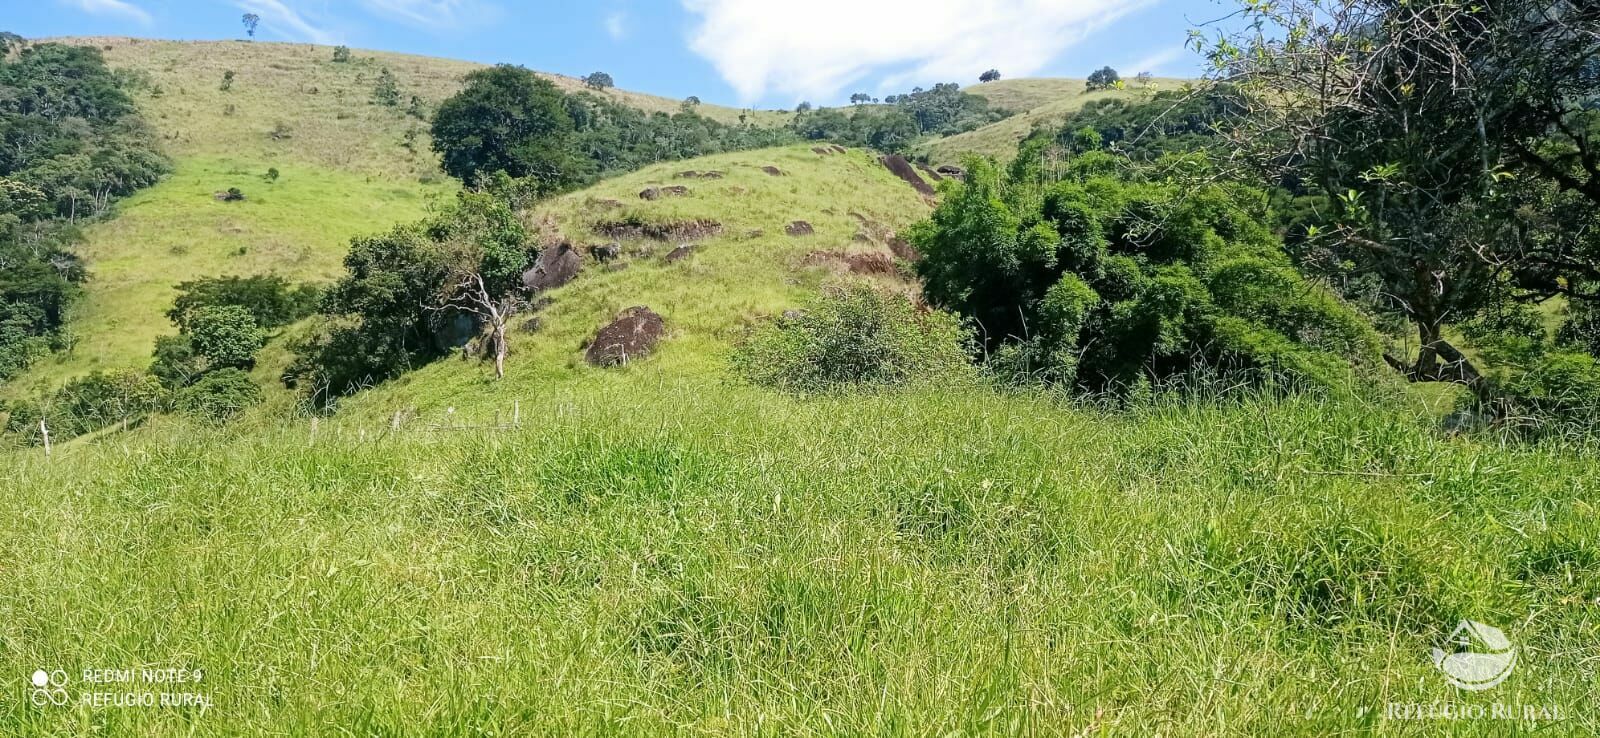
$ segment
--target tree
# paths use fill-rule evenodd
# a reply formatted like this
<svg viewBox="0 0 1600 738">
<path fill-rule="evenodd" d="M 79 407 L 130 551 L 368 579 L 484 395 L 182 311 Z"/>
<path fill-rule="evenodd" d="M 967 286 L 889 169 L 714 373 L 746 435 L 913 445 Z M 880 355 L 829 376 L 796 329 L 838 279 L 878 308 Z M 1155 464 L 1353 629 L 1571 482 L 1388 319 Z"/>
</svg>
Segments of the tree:
<svg viewBox="0 0 1600 738">
<path fill-rule="evenodd" d="M 1141 71 L 1136 76 L 1136 82 L 1142 87 L 1147 87 L 1153 82 L 1153 74 L 1148 71 Z"/>
<path fill-rule="evenodd" d="M 206 308 L 231 306 L 242 308 L 264 329 L 271 331 L 313 314 L 321 292 L 313 285 L 294 285 L 280 276 L 257 275 L 244 277 L 228 276 L 188 281 L 177 285 L 178 296 L 166 316 L 183 331 L 188 331 L 200 311 Z"/>
<path fill-rule="evenodd" d="M 349 47 L 342 45 L 338 45 L 333 51 L 332 60 L 336 63 L 347 63 L 351 61 L 352 57 L 352 53 Z"/>
<path fill-rule="evenodd" d="M 866 93 L 856 93 L 851 95 L 850 100 L 851 103 L 857 105 L 864 104 L 872 101 L 872 97 Z"/>
<path fill-rule="evenodd" d="M 1117 86 L 1120 82 L 1120 77 L 1116 70 L 1109 66 L 1105 66 L 1089 75 L 1086 86 L 1088 90 L 1093 91 L 1110 89 Z"/>
<path fill-rule="evenodd" d="M 796 106 L 795 111 L 798 114 L 809 112 L 813 109 L 813 105 L 808 101 L 803 101 Z"/>
<path fill-rule="evenodd" d="M 254 366 L 256 353 L 265 341 L 265 334 L 247 310 L 237 306 L 200 307 L 190 318 L 186 334 L 190 337 L 195 355 L 204 361 L 208 370 L 226 367 L 249 369 Z"/>
<path fill-rule="evenodd" d="M 1268 224 L 1265 193 L 1246 187 L 1218 183 L 1209 163 L 1197 156 L 1186 159 L 1187 174 L 1148 179 L 1144 170 L 1101 151 L 1072 159 L 1057 179 L 1006 176 L 987 160 L 969 159 L 965 181 L 954 185 L 929 220 L 914 226 L 908 238 L 925 257 L 916 265 L 931 301 L 973 320 L 999 371 L 1018 378 L 1041 379 L 1097 392 L 1115 392 L 1205 369 L 1245 377 L 1279 373 L 1320 385 L 1346 379 L 1351 362 L 1376 362 L 1378 336 L 1355 311 L 1296 273 Z"/>
<path fill-rule="evenodd" d="M 388 68 L 384 67 L 380 72 L 375 83 L 373 94 L 373 103 L 386 107 L 398 107 L 402 98 L 397 79 Z"/>
<path fill-rule="evenodd" d="M 234 71 L 230 70 L 225 70 L 220 87 L 221 91 L 228 91 L 232 88 L 235 77 Z"/>
<path fill-rule="evenodd" d="M 568 111 L 564 94 L 550 82 L 521 67 L 502 65 L 469 73 L 465 88 L 439 106 L 432 127 L 433 147 L 441 156 L 445 171 L 469 184 L 476 184 L 485 176 L 502 170 L 514 178 L 528 178 L 537 183 L 543 192 L 554 192 L 582 180 L 588 170 L 573 150 L 574 123 Z"/>
<path fill-rule="evenodd" d="M 255 37 L 256 31 L 261 19 L 256 13 L 245 13 L 242 17 L 242 22 L 249 38 L 252 39 Z"/>
<path fill-rule="evenodd" d="M 700 97 L 691 95 L 684 100 L 680 106 L 680 110 L 685 113 L 693 113 L 702 103 Z"/>
<path fill-rule="evenodd" d="M 614 81 L 610 74 L 602 72 L 594 72 L 581 79 L 585 86 L 592 90 L 601 91 L 614 87 Z"/>
<path fill-rule="evenodd" d="M 1001 79 L 1001 73 L 996 69 L 990 69 L 982 74 L 979 79 L 980 83 L 987 83 L 997 81 Z"/>
<path fill-rule="evenodd" d="M 1600 153 L 1591 146 L 1596 114 L 1588 107 L 1600 89 L 1594 66 L 1600 55 L 1600 7 L 1561 0 L 1511 0 L 1473 5 L 1444 0 L 1407 3 L 1321 1 L 1252 3 L 1247 9 L 1252 29 L 1211 46 L 1212 65 L 1243 92 L 1243 106 L 1231 137 L 1270 178 L 1298 178 L 1329 196 L 1330 213 L 1312 235 L 1332 265 L 1349 264 L 1380 279 L 1385 306 L 1411 321 L 1420 340 L 1415 361 L 1390 360 L 1414 380 L 1456 379 L 1484 390 L 1479 371 L 1442 337 L 1445 327 L 1503 307 L 1507 301 L 1540 300 L 1559 293 L 1578 300 L 1600 299 L 1600 248 L 1578 236 L 1600 198 Z M 1573 207 L 1572 197 L 1587 200 L 1589 208 Z"/>
</svg>

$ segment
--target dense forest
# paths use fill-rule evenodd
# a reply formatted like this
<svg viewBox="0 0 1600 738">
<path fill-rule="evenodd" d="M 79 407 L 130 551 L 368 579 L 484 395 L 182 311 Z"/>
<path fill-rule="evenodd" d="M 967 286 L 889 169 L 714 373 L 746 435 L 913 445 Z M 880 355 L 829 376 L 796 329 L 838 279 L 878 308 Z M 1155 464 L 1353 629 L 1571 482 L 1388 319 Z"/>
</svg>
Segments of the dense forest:
<svg viewBox="0 0 1600 738">
<path fill-rule="evenodd" d="M 83 221 L 104 215 L 117 199 L 154 182 L 169 168 L 132 104 L 124 81 L 107 68 L 98 49 L 54 44 L 28 44 L 12 33 L 0 38 L 0 381 L 15 374 L 44 352 L 63 346 L 67 309 L 87 273 L 70 248 Z"/>
</svg>

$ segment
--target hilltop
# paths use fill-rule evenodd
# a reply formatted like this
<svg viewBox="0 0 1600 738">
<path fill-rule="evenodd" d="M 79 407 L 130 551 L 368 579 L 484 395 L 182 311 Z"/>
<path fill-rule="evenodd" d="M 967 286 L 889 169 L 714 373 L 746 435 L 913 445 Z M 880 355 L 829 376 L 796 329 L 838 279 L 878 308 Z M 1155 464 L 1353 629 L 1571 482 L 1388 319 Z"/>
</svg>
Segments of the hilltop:
<svg viewBox="0 0 1600 738">
<path fill-rule="evenodd" d="M 1093 101 L 1109 99 L 1143 99 L 1161 91 L 1179 89 L 1192 81 L 1172 78 L 1156 78 L 1143 82 L 1127 79 L 1125 89 L 1088 91 L 1085 80 L 1061 78 L 1003 80 L 964 87 L 965 92 L 983 97 L 996 107 L 1017 111 L 1016 115 L 967 133 L 924 142 L 916 147 L 915 155 L 927 157 L 933 165 L 958 164 L 961 157 L 972 153 L 1004 161 L 1014 157 L 1018 146 L 1036 127 L 1057 125 L 1065 118 Z"/>
</svg>

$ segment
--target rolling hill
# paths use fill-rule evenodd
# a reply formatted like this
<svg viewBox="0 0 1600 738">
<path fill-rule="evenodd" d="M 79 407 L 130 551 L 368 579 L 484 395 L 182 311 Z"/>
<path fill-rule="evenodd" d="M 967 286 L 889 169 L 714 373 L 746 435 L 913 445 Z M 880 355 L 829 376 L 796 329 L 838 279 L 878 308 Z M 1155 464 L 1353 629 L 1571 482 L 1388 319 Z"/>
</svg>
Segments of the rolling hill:
<svg viewBox="0 0 1600 738">
<path fill-rule="evenodd" d="M 396 75 L 404 101 L 416 95 L 429 110 L 458 89 L 463 75 L 482 65 L 386 52 L 355 51 L 350 62 L 334 63 L 332 47 L 262 42 L 185 42 L 89 37 L 56 41 L 99 47 L 113 68 L 127 71 L 135 81 L 135 99 L 176 166 L 173 176 L 119 204 L 119 216 L 88 228 L 81 252 L 90 262 L 91 282 L 70 323 L 74 349 L 48 357 L 0 389 L 10 395 L 31 394 L 93 370 L 147 366 L 155 338 L 171 330 L 164 317 L 179 282 L 206 276 L 272 273 L 303 281 L 328 281 L 337 275 L 349 238 L 421 218 L 433 202 L 452 193 L 457 186 L 440 172 L 424 120 L 405 111 L 370 104 L 375 80 L 384 67 Z M 647 111 L 678 111 L 678 101 L 614 89 L 603 94 Z M 703 104 L 699 113 L 727 122 L 738 122 L 740 110 Z M 216 203 L 211 195 L 237 186 L 246 196 L 245 202 Z M 784 113 L 754 113 L 757 125 L 782 125 Z M 583 88 L 578 79 L 544 75 L 566 90 Z M 222 90 L 225 73 L 232 71 L 232 83 Z"/>
<path fill-rule="evenodd" d="M 933 165 L 958 164 L 961 157 L 974 154 L 1005 160 L 1015 156 L 1018 146 L 1037 126 L 1057 124 L 1067 116 L 1095 100 L 1145 97 L 1160 91 L 1178 89 L 1190 81 L 1170 78 L 1155 78 L 1144 84 L 1129 80 L 1126 89 L 1088 92 L 1083 79 L 1044 78 L 1033 79 L 1002 80 L 963 88 L 968 93 L 984 97 L 994 106 L 1019 112 L 1014 116 L 969 132 L 922 143 L 913 151 L 918 157 L 926 156 Z"/>
<path fill-rule="evenodd" d="M 551 241 L 621 241 L 624 254 L 610 266 L 593 263 L 516 326 L 505 380 L 477 361 L 447 358 L 347 399 L 331 417 L 300 414 L 286 391 L 227 427 L 171 415 L 42 449 L 0 449 L 0 666 L 19 696 L 35 670 L 187 669 L 205 677 L 173 688 L 203 704 L 155 709 L 0 700 L 0 735 L 796 735 L 1357 735 L 1427 731 L 1385 719 L 1385 705 L 1559 705 L 1571 722 L 1450 722 L 1464 736 L 1542 729 L 1592 734 L 1600 571 L 1599 457 L 1562 446 L 1444 433 L 1403 389 L 1380 384 L 1305 394 L 1223 390 L 1110 406 L 978 381 L 899 391 L 796 397 L 736 380 L 726 355 L 750 324 L 799 305 L 822 285 L 863 278 L 903 290 L 903 277 L 852 256 L 889 254 L 890 234 L 926 216 L 931 202 L 866 153 L 797 146 L 726 154 L 646 168 L 540 204 L 522 217 Z M 112 60 L 152 74 L 140 100 L 176 157 L 177 173 L 89 230 L 92 281 L 74 353 L 36 368 L 35 384 L 99 366 L 143 365 L 173 283 L 191 276 L 252 271 L 332 278 L 349 237 L 418 217 L 453 190 L 402 138 L 416 121 L 366 105 L 362 66 L 333 67 L 325 49 L 262 44 L 178 45 L 131 41 Z M 1514 679 L 1492 697 L 1461 694 L 1435 671 L 1428 654 L 1466 617 L 1506 626 L 1523 654 Z M 651 357 L 607 370 L 583 363 L 584 344 L 621 309 L 644 304 L 665 318 L 666 339 Z M 441 95 L 460 66 L 396 57 L 391 65 L 409 90 Z M 271 388 L 287 359 L 281 340 L 264 353 L 255 378 Z M 990 90 L 1025 102 L 1050 96 L 1022 80 Z M 640 198 L 661 185 L 684 185 L 682 197 Z M 233 185 L 248 199 L 222 204 L 211 193 Z M 230 67 L 239 67 L 231 95 L 214 88 Z"/>
</svg>

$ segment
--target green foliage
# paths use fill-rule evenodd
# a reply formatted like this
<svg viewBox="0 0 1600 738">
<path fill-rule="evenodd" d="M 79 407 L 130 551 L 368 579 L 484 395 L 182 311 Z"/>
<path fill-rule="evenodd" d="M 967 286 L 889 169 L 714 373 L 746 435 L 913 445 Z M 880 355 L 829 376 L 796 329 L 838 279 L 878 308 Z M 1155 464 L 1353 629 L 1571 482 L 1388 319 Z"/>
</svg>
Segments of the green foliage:
<svg viewBox="0 0 1600 738">
<path fill-rule="evenodd" d="M 68 308 L 86 274 L 69 248 L 80 236 L 70 222 L 104 212 L 116 198 L 152 183 L 168 169 L 123 88 L 125 80 L 107 69 L 97 49 L 50 44 L 26 46 L 15 56 L 0 53 L 0 381 L 10 377 L 59 343 Z"/>
<path fill-rule="evenodd" d="M 521 67 L 501 65 L 468 73 L 465 88 L 439 106 L 432 125 L 433 147 L 441 155 L 444 171 L 472 185 L 486 176 L 502 170 L 514 178 L 531 179 L 547 192 L 557 192 L 582 181 L 589 172 L 573 147 L 573 121 L 567 111 L 565 97 L 554 84 Z"/>
<path fill-rule="evenodd" d="M 263 402 L 262 389 L 252 381 L 248 373 L 236 368 L 224 368 L 207 374 L 197 382 L 176 392 L 174 398 L 175 407 L 185 413 L 218 422 L 230 420 L 249 408 Z"/>
<path fill-rule="evenodd" d="M 585 86 L 596 91 L 602 91 L 614 87 L 614 81 L 610 74 L 602 72 L 594 72 L 584 77 L 582 80 Z"/>
<path fill-rule="evenodd" d="M 1001 80 L 1001 73 L 996 69 L 990 69 L 981 74 L 979 78 L 980 83 L 987 83 Z"/>
<path fill-rule="evenodd" d="M 1197 181 L 1152 181 L 1097 152 L 1069 162 L 1066 179 L 1049 183 L 1003 175 L 988 160 L 970 160 L 965 183 L 951 188 L 931 219 L 914 227 L 909 238 L 925 257 L 917 266 L 932 300 L 974 320 L 1003 377 L 1073 383 L 1092 391 L 1121 390 L 1199 370 L 1280 373 L 1319 384 L 1337 383 L 1351 361 L 1371 362 L 1377 356 L 1377 336 L 1363 320 L 1341 302 L 1301 277 L 1289 263 L 1269 228 L 1265 196 L 1248 188 Z"/>
<path fill-rule="evenodd" d="M 1087 89 L 1092 91 L 1110 89 L 1119 85 L 1121 80 L 1120 76 L 1116 70 L 1109 66 L 1105 66 L 1089 75 L 1086 82 Z"/>
<path fill-rule="evenodd" d="M 248 369 L 254 366 L 256 353 L 265 342 L 265 333 L 247 309 L 233 305 L 201 307 L 185 314 L 185 333 L 191 340 L 195 356 L 204 361 L 209 370 L 228 367 Z"/>
<path fill-rule="evenodd" d="M 916 141 L 925 136 L 947 136 L 966 132 L 1008 117 L 1008 112 L 990 108 L 986 98 L 962 92 L 958 84 L 937 84 L 930 90 L 916 89 L 911 93 L 889 96 L 884 107 L 859 107 L 849 113 L 833 108 L 804 109 L 791 123 L 790 128 L 803 138 L 810 140 L 824 140 L 852 146 L 865 146 L 889 153 L 906 154 Z M 852 97 L 852 103 L 870 101 L 870 97 L 859 95 Z"/>
<path fill-rule="evenodd" d="M 697 114 L 691 104 L 676 114 L 650 113 L 591 94 L 564 95 L 552 84 L 525 69 L 503 66 L 470 74 L 467 87 L 440 107 L 433 124 L 434 148 L 442 154 L 446 171 L 472 185 L 486 186 L 498 172 L 530 184 L 535 198 L 556 193 L 606 176 L 659 162 L 787 143 L 794 137 L 782 130 L 722 124 Z"/>
<path fill-rule="evenodd" d="M 352 57 L 352 53 L 350 48 L 343 45 L 339 45 L 334 48 L 332 56 L 332 61 L 338 63 L 347 63 L 351 61 Z"/>
<path fill-rule="evenodd" d="M 380 72 L 375 83 L 373 91 L 373 103 L 381 106 L 393 108 L 400 106 L 402 97 L 397 78 L 388 68 L 384 67 Z"/>
<path fill-rule="evenodd" d="M 859 285 L 829 290 L 804 310 L 757 327 L 737 349 L 731 361 L 736 372 L 750 382 L 794 392 L 814 393 L 853 388 L 879 388 L 950 379 L 966 371 L 971 348 L 971 334 L 954 315 L 920 309 L 902 294 L 883 292 L 868 286 Z"/>
<path fill-rule="evenodd" d="M 284 380 L 319 406 L 330 405 L 336 398 L 397 376 L 440 357 L 478 333 L 475 317 L 447 308 L 456 295 L 451 276 L 470 272 L 482 277 L 492 299 L 499 300 L 518 288 L 518 277 L 537 254 L 527 246 L 527 233 L 513 211 L 502 201 L 487 193 L 464 193 L 453 208 L 426 222 L 399 227 L 386 234 L 355 239 L 345 260 L 346 275 L 328 291 L 321 306 L 322 320 L 314 333 L 294 346 L 296 357 Z"/>
<path fill-rule="evenodd" d="M 222 81 L 220 85 L 219 89 L 223 91 L 227 91 L 231 90 L 235 79 L 235 72 L 231 70 L 226 70 L 223 75 Z"/>
<path fill-rule="evenodd" d="M 116 425 L 138 422 L 151 413 L 158 412 L 166 403 L 167 395 L 155 378 L 140 372 L 101 372 L 97 371 L 69 382 L 37 403 L 16 403 L 11 406 L 12 417 L 8 424 L 8 431 L 21 436 L 31 443 L 40 444 L 44 441 L 38 432 L 38 420 L 44 420 L 53 439 L 61 441 Z"/>
<path fill-rule="evenodd" d="M 245 277 L 231 276 L 207 278 L 181 283 L 177 289 L 179 293 L 167 317 L 183 331 L 189 331 L 196 312 L 204 308 L 233 306 L 243 308 L 263 330 L 274 330 L 311 315 L 315 311 L 321 291 L 313 285 L 295 285 L 279 276 L 258 275 Z"/>
</svg>

